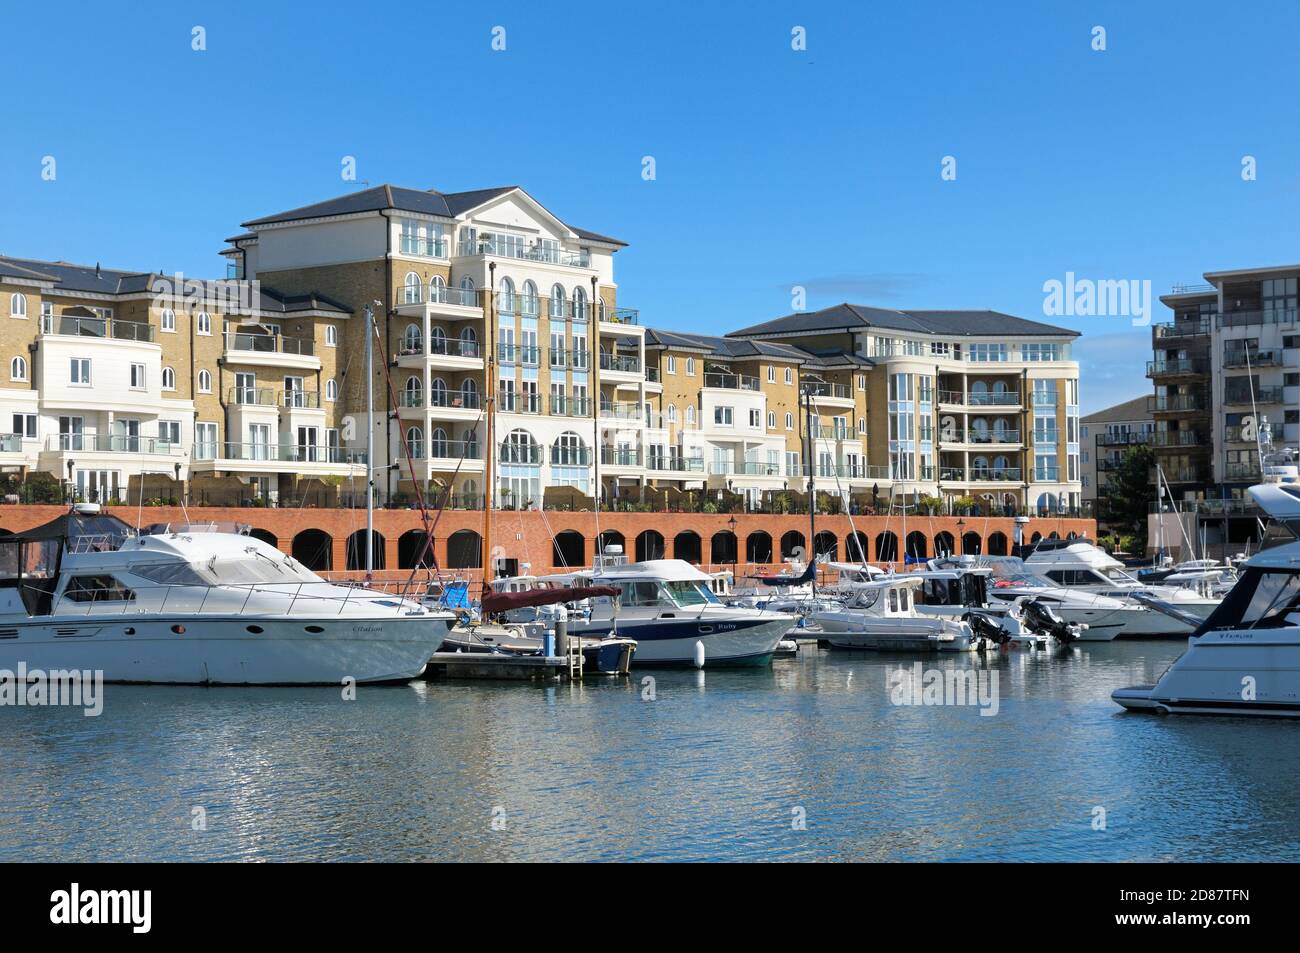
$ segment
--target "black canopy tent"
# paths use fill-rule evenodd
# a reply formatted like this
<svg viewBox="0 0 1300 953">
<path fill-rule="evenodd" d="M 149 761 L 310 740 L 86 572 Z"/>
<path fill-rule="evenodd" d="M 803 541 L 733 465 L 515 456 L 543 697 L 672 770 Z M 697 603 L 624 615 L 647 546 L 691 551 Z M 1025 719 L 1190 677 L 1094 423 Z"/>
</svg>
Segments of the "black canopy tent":
<svg viewBox="0 0 1300 953">
<path fill-rule="evenodd" d="M 79 512 L 74 510 L 46 523 L 28 530 L 0 538 L 0 587 L 17 588 L 30 615 L 48 615 L 56 587 L 63 555 L 70 542 L 74 551 L 111 551 L 117 549 L 123 540 L 135 535 L 135 530 L 117 517 L 96 512 Z"/>
</svg>

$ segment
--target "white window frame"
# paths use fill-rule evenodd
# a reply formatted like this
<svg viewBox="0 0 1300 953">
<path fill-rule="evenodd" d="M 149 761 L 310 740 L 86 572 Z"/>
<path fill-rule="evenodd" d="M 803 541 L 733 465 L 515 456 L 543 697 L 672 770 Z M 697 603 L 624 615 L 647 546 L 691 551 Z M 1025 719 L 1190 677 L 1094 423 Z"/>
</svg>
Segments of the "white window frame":
<svg viewBox="0 0 1300 953">
<path fill-rule="evenodd" d="M 26 320 L 28 318 L 26 296 L 19 292 L 13 292 L 10 297 L 10 318 Z"/>
<path fill-rule="evenodd" d="M 333 347 L 337 347 L 337 326 L 333 325 L 327 325 L 325 334 L 326 346 Z"/>
<path fill-rule="evenodd" d="M 325 395 L 325 399 L 328 401 L 335 401 L 337 398 L 337 382 L 333 379 L 326 380 Z"/>
<path fill-rule="evenodd" d="M 20 354 L 11 359 L 10 376 L 11 381 L 20 382 L 28 382 L 28 373 L 27 362 Z"/>
<path fill-rule="evenodd" d="M 176 315 L 173 309 L 168 308 L 161 311 L 160 322 L 161 331 L 167 333 L 176 333 Z"/>
<path fill-rule="evenodd" d="M 198 393 L 208 394 L 212 394 L 212 380 L 210 371 L 206 369 L 200 369 L 198 376 Z"/>
<path fill-rule="evenodd" d="M 196 331 L 197 335 L 210 336 L 212 332 L 212 324 L 210 314 L 206 312 L 201 312 L 198 314 Z"/>
<path fill-rule="evenodd" d="M 70 369 L 69 386 L 86 387 L 92 386 L 92 362 L 90 358 L 82 358 L 72 357 L 70 361 Z"/>
<path fill-rule="evenodd" d="M 161 389 L 164 391 L 176 391 L 176 374 L 174 368 L 168 366 L 162 368 L 161 375 Z"/>
<path fill-rule="evenodd" d="M 147 390 L 147 382 L 146 365 L 138 362 L 132 362 L 129 366 L 129 389 L 139 391 Z"/>
<path fill-rule="evenodd" d="M 784 383 L 787 385 L 792 385 L 793 381 L 793 369 L 788 367 L 784 371 Z"/>
</svg>

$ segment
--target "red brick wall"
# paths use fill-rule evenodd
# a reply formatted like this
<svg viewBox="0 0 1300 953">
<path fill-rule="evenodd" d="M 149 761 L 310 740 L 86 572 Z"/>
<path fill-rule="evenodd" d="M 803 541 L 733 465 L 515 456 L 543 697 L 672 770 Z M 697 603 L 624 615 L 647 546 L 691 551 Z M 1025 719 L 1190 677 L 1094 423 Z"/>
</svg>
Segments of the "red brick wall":
<svg viewBox="0 0 1300 953">
<path fill-rule="evenodd" d="M 185 514 L 178 507 L 114 507 L 105 509 L 132 525 L 165 522 L 210 521 L 245 523 L 275 535 L 280 551 L 290 553 L 294 536 L 307 529 L 322 530 L 332 538 L 332 568 L 340 574 L 345 570 L 348 535 L 366 527 L 364 510 L 334 509 L 192 508 Z M 571 529 L 583 535 L 585 564 L 590 566 L 597 529 L 597 515 L 590 512 L 504 512 L 494 515 L 492 544 L 508 557 L 529 563 L 534 574 L 553 570 L 552 535 Z M 904 533 L 921 532 L 927 537 L 927 554 L 934 555 L 934 538 L 943 531 L 953 534 L 959 550 L 963 533 L 977 532 L 986 553 L 988 537 L 999 531 L 1012 540 L 1013 522 L 1010 518 L 967 517 L 960 520 L 955 517 L 910 517 L 905 525 L 900 517 L 854 517 L 851 525 L 848 516 L 819 516 L 816 529 L 836 535 L 839 559 L 847 560 L 846 539 L 855 528 L 869 538 L 868 558 L 877 560 L 876 536 L 888 529 L 898 537 L 898 552 L 902 552 Z M 730 530 L 727 514 L 637 513 L 601 513 L 598 530 L 623 533 L 627 555 L 634 558 L 636 536 L 649 528 L 665 536 L 665 555 L 673 558 L 675 537 L 690 530 L 699 535 L 703 566 L 710 568 L 710 544 L 713 534 Z M 780 537 L 791 529 L 802 534 L 808 546 L 809 517 L 735 514 L 739 569 L 746 570 L 746 539 L 751 532 L 764 531 L 772 536 L 773 561 L 780 562 Z M 410 574 L 399 569 L 398 540 L 407 531 L 421 529 L 420 513 L 413 510 L 377 510 L 374 515 L 375 531 L 384 538 L 384 578 L 399 579 Z M 440 566 L 447 565 L 447 539 L 452 533 L 464 529 L 482 532 L 482 513 L 450 510 L 430 515 L 436 520 L 435 553 Z M 0 529 L 13 532 L 37 526 L 67 512 L 63 506 L 0 505 Z M 1096 536 L 1096 523 L 1090 519 L 1032 519 L 1025 527 L 1026 542 L 1036 533 Z M 731 569 L 730 561 L 712 568 Z"/>
</svg>

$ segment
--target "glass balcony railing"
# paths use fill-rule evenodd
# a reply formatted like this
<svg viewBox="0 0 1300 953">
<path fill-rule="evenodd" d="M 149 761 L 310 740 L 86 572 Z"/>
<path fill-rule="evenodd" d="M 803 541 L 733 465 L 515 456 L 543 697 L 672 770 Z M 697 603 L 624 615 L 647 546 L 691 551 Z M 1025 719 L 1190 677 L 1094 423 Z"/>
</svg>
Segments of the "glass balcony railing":
<svg viewBox="0 0 1300 953">
<path fill-rule="evenodd" d="M 476 391 L 460 389 L 435 389 L 429 393 L 429 406 L 439 408 L 451 408 L 478 409 L 480 405 L 480 394 Z"/>
<path fill-rule="evenodd" d="M 1020 398 L 1018 394 L 1012 391 L 997 391 L 967 392 L 947 390 L 939 390 L 939 403 L 944 404 L 985 407 L 990 406 L 1015 406 L 1020 404 Z"/>
<path fill-rule="evenodd" d="M 659 471 L 670 471 L 703 473 L 705 469 L 704 457 L 657 453 L 652 450 L 648 456 L 647 465 L 648 469 Z"/>
<path fill-rule="evenodd" d="M 22 452 L 23 436 L 19 434 L 0 434 L 0 453 L 13 453 Z"/>
<path fill-rule="evenodd" d="M 1283 356 L 1281 350 L 1275 349 L 1246 349 L 1234 348 L 1225 351 L 1223 362 L 1224 368 L 1236 368 L 1274 366 L 1281 365 Z"/>
<path fill-rule="evenodd" d="M 614 402 L 602 400 L 600 404 L 600 417 L 605 418 L 641 421 L 641 411 L 638 404 L 630 402 Z"/>
<path fill-rule="evenodd" d="M 1203 434 L 1192 430 L 1166 430 L 1164 431 L 1156 431 L 1148 435 L 1150 444 L 1154 447 L 1159 448 L 1200 446 L 1206 444 L 1206 440 Z"/>
<path fill-rule="evenodd" d="M 422 439 L 415 441 L 408 440 L 406 447 L 413 459 L 451 460 L 482 460 L 481 445 L 478 441 L 468 441 L 445 439 L 431 439 L 426 442 Z"/>
<path fill-rule="evenodd" d="M 401 234 L 399 246 L 401 254 L 426 257 L 447 258 L 449 243 L 445 237 L 428 238 L 409 234 Z"/>
<path fill-rule="evenodd" d="M 1226 480 L 1245 480 L 1258 481 L 1262 475 L 1258 462 L 1246 462 L 1237 461 L 1225 463 L 1224 476 Z"/>
<path fill-rule="evenodd" d="M 639 374 L 641 370 L 641 362 L 637 356 L 614 354 L 604 351 L 600 351 L 600 366 L 602 370 L 633 374 Z"/>
<path fill-rule="evenodd" d="M 46 449 L 71 452 L 96 452 L 165 455 L 173 455 L 181 453 L 183 448 L 181 444 L 153 437 L 110 434 L 69 434 L 65 433 L 49 437 Z"/>
<path fill-rule="evenodd" d="M 55 324 L 52 333 L 60 335 L 90 337 L 127 341 L 150 342 L 154 340 L 154 328 L 148 323 L 112 319 L 79 317 L 60 317 Z"/>
<path fill-rule="evenodd" d="M 457 255 L 462 256 L 485 255 L 583 268 L 590 268 L 590 254 L 586 250 L 570 251 L 555 245 L 529 241 L 520 236 L 492 235 L 480 235 L 471 240 L 462 239 L 457 247 Z"/>
<path fill-rule="evenodd" d="M 593 456 L 589 447 L 583 447 L 552 445 L 550 455 L 551 466 L 590 466 Z"/>
<path fill-rule="evenodd" d="M 513 464 L 538 465 L 542 462 L 542 448 L 534 444 L 526 445 L 507 442 L 500 444 L 498 452 L 498 459 L 500 463 Z"/>
<path fill-rule="evenodd" d="M 590 417 L 592 412 L 592 403 L 590 398 L 552 395 L 549 402 L 550 413 L 557 416 L 578 417 Z"/>
<path fill-rule="evenodd" d="M 320 392 L 292 389 L 279 391 L 279 402 L 281 406 L 296 409 L 315 409 L 321 407 Z"/>
<path fill-rule="evenodd" d="M 309 444 L 272 444 L 256 442 L 246 443 L 227 442 L 221 446 L 221 459 L 256 462 L 293 463 L 331 463 L 345 465 L 365 464 L 366 460 L 365 452 L 346 448 Z M 198 459 L 212 459 L 205 453 L 195 452 Z"/>
<path fill-rule="evenodd" d="M 229 332 L 225 334 L 226 351 L 264 353 L 278 353 L 305 356 L 314 356 L 314 340 L 285 337 L 281 335 Z"/>
<path fill-rule="evenodd" d="M 1272 385 L 1257 388 L 1253 393 L 1246 389 L 1231 389 L 1225 391 L 1223 401 L 1224 405 L 1277 404 L 1283 402 L 1283 386 Z M 1234 382 L 1243 378 L 1233 378 Z"/>
<path fill-rule="evenodd" d="M 1297 321 L 1297 309 L 1264 309 L 1262 310 L 1247 310 L 1221 313 L 1216 316 L 1216 323 L 1218 328 L 1276 324 L 1281 325 L 1295 325 Z"/>
<path fill-rule="evenodd" d="M 419 304 L 448 304 L 462 307 L 477 308 L 481 306 L 478 290 L 471 288 L 451 287 L 435 284 L 426 286 L 421 284 L 411 283 L 397 288 L 394 295 L 394 305 L 398 307 Z"/>
<path fill-rule="evenodd" d="M 1153 434 L 1146 431 L 1134 432 L 1102 433 L 1096 435 L 1096 445 L 1100 447 L 1131 446 L 1145 445 L 1150 442 Z"/>
<path fill-rule="evenodd" d="M 498 391 L 496 402 L 496 409 L 504 412 L 540 414 L 541 403 L 540 394 L 515 391 Z"/>
<path fill-rule="evenodd" d="M 742 389 L 756 391 L 760 389 L 759 379 L 755 377 L 725 373 L 707 372 L 704 375 L 704 386 L 709 388 Z"/>
<path fill-rule="evenodd" d="M 941 443 L 1000 444 L 1016 444 L 1020 442 L 1020 435 L 1018 430 L 974 430 L 964 431 L 959 429 L 954 431 L 940 432 L 939 439 Z"/>
<path fill-rule="evenodd" d="M 1153 412 L 1172 412 L 1201 411 L 1205 409 L 1205 398 L 1198 394 L 1175 394 L 1149 397 L 1147 401 L 1149 410 Z"/>
<path fill-rule="evenodd" d="M 803 390 L 814 397 L 827 397 L 839 399 L 847 399 L 851 397 L 848 385 L 828 382 L 810 382 L 804 385 Z"/>
<path fill-rule="evenodd" d="M 639 448 L 601 447 L 601 464 L 608 466 L 639 466 L 641 457 Z"/>
<path fill-rule="evenodd" d="M 1146 363 L 1146 377 L 1171 376 L 1185 374 L 1204 374 L 1208 369 L 1204 361 L 1199 359 L 1158 359 Z"/>
<path fill-rule="evenodd" d="M 232 387 L 227 390 L 227 405 L 268 406 L 276 406 L 276 391 L 272 388 L 263 388 L 255 387 Z"/>
</svg>

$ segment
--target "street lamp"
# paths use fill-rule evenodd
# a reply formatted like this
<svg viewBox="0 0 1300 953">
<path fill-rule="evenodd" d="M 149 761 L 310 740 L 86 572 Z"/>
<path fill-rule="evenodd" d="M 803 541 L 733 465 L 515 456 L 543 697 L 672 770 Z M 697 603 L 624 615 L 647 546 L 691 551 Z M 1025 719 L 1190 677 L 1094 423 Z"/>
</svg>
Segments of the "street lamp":
<svg viewBox="0 0 1300 953">
<path fill-rule="evenodd" d="M 730 517 L 727 524 L 730 528 L 733 539 L 733 565 L 732 584 L 734 587 L 737 577 L 738 551 L 738 539 L 736 535 L 736 529 L 738 522 L 733 513 Z"/>
<path fill-rule="evenodd" d="M 72 458 L 67 461 L 68 479 L 68 498 L 69 502 L 75 502 L 75 494 L 73 477 L 75 462 Z"/>
</svg>

